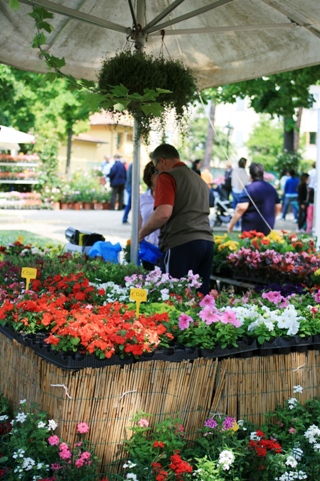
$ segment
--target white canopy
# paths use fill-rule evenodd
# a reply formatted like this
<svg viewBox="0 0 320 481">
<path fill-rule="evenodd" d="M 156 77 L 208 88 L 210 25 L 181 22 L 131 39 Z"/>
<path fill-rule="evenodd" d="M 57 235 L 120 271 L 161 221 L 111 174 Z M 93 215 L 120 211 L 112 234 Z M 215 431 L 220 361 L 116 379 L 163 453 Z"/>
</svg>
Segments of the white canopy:
<svg viewBox="0 0 320 481">
<path fill-rule="evenodd" d="M 20 146 L 18 145 L 21 143 L 29 143 L 34 141 L 35 137 L 31 135 L 24 133 L 13 128 L 0 125 L 0 150 L 19 150 Z"/>
<path fill-rule="evenodd" d="M 16 11 L 10 10 L 8 1 L 0 2 L 0 62 L 22 69 L 38 72 L 46 72 L 46 67 L 37 50 L 31 47 L 35 33 L 34 20 L 28 15 L 32 10 L 32 4 L 40 5 L 54 13 L 54 19 L 50 22 L 54 27 L 54 31 L 48 35 L 48 42 L 44 47 L 53 55 L 66 58 L 66 67 L 62 70 L 76 77 L 96 80 L 102 59 L 112 56 L 123 48 L 127 39 L 131 42 L 142 33 L 147 53 L 159 56 L 163 34 L 164 36 L 164 54 L 181 60 L 197 74 L 200 88 L 225 84 L 320 63 L 320 0 L 173 0 L 169 1 L 159 0 L 63 0 L 21 0 L 21 8 Z M 136 20 L 143 17 L 143 22 Z M 139 16 L 139 8 L 143 15 Z"/>
</svg>

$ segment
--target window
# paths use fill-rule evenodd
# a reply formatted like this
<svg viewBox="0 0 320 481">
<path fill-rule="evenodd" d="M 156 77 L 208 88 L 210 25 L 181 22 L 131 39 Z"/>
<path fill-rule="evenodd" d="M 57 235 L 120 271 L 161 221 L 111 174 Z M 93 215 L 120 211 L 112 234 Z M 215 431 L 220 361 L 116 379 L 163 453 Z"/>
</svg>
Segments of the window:
<svg viewBox="0 0 320 481">
<path fill-rule="evenodd" d="M 120 149 L 122 142 L 122 135 L 124 134 L 120 133 L 117 133 L 117 149 Z"/>
<path fill-rule="evenodd" d="M 315 145 L 317 142 L 317 133 L 315 132 L 309 132 L 309 144 Z"/>
</svg>

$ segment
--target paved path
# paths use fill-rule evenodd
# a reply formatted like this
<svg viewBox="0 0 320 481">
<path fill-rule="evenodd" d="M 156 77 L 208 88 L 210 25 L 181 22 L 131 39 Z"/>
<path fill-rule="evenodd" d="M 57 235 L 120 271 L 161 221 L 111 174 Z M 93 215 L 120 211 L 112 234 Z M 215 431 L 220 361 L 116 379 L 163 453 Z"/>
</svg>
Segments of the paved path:
<svg viewBox="0 0 320 481">
<path fill-rule="evenodd" d="M 73 227 L 81 231 L 86 231 L 98 233 L 104 235 L 107 241 L 114 243 L 119 242 L 123 247 L 131 235 L 131 225 L 126 224 L 122 225 L 122 219 L 123 211 L 114 211 L 106 210 L 98 211 L 94 210 L 88 211 L 58 210 L 59 211 L 43 210 L 6 210 L 0 210 L 0 230 L 9 230 L 20 231 L 24 230 L 66 244 L 65 231 L 68 227 Z M 275 227 L 278 230 L 286 230 L 295 232 L 297 228 L 293 220 L 292 214 L 289 214 L 286 221 L 277 220 Z M 215 231 L 226 231 L 228 224 L 224 224 L 218 228 L 214 228 Z"/>
</svg>

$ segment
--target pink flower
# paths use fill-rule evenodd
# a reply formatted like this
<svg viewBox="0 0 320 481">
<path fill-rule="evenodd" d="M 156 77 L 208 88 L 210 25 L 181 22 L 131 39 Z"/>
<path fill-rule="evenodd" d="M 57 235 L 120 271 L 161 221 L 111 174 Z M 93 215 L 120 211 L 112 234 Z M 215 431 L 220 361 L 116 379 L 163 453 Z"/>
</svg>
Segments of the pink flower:
<svg viewBox="0 0 320 481">
<path fill-rule="evenodd" d="M 215 310 L 211 310 L 211 308 L 207 307 L 206 307 L 199 313 L 199 317 L 208 325 L 215 323 L 220 321 L 220 318 L 219 311 Z"/>
<path fill-rule="evenodd" d="M 314 294 L 314 298 L 317 303 L 320 303 L 320 290 Z"/>
<path fill-rule="evenodd" d="M 58 471 L 62 469 L 62 466 L 60 464 L 54 463 L 52 464 L 50 465 L 52 466 L 50 466 L 53 471 Z"/>
<path fill-rule="evenodd" d="M 149 423 L 147 419 L 146 419 L 140 418 L 142 419 L 139 419 L 138 423 L 137 423 L 139 427 L 148 427 L 149 425 Z"/>
<path fill-rule="evenodd" d="M 82 442 L 78 442 L 77 444 L 76 442 L 74 446 L 77 447 L 81 447 L 82 446 Z"/>
<path fill-rule="evenodd" d="M 62 450 L 69 450 L 69 446 L 65 443 L 63 441 L 60 445 L 59 449 Z"/>
<path fill-rule="evenodd" d="M 84 460 L 88 460 L 91 456 L 90 452 L 86 451 L 85 451 L 81 454 L 81 458 Z"/>
<path fill-rule="evenodd" d="M 236 327 L 240 327 L 241 325 L 240 321 L 237 319 L 236 314 L 235 312 L 229 309 L 228 309 L 221 313 L 221 322 L 225 324 L 231 324 L 235 326 Z"/>
<path fill-rule="evenodd" d="M 70 450 L 68 449 L 63 449 L 62 451 L 61 449 L 59 454 L 60 458 L 66 460 L 71 458 L 72 456 L 72 454 Z"/>
<path fill-rule="evenodd" d="M 84 464 L 84 460 L 80 458 L 75 461 L 75 465 L 77 468 L 81 468 Z"/>
<path fill-rule="evenodd" d="M 184 313 L 182 313 L 179 317 L 179 322 L 178 324 L 180 329 L 183 330 L 188 329 L 191 321 L 192 323 L 193 321 L 193 319 L 189 316 Z"/>
<path fill-rule="evenodd" d="M 84 422 L 77 424 L 77 431 L 82 434 L 84 434 L 88 432 L 89 430 L 89 426 Z"/>
<path fill-rule="evenodd" d="M 58 436 L 57 435 L 53 435 L 48 438 L 48 443 L 51 445 L 58 445 L 60 441 Z"/>
<path fill-rule="evenodd" d="M 215 305 L 215 299 L 214 297 L 210 295 L 206 295 L 201 301 L 199 304 L 200 307 L 208 307 L 213 308 Z"/>
<path fill-rule="evenodd" d="M 292 434 L 295 432 L 295 428 L 291 427 L 289 430 L 289 433 Z"/>
</svg>

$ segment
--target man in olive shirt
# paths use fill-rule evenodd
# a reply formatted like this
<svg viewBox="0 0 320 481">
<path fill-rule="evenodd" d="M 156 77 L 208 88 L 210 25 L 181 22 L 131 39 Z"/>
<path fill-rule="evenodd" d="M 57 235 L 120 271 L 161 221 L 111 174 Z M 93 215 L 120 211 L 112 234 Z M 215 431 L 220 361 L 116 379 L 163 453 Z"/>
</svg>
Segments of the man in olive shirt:
<svg viewBox="0 0 320 481">
<path fill-rule="evenodd" d="M 213 251 L 213 236 L 209 221 L 209 192 L 208 187 L 204 181 L 184 163 L 180 161 L 179 153 L 172 145 L 162 144 L 156 148 L 151 157 L 155 167 L 160 174 L 158 179 L 155 193 L 154 212 L 139 232 L 139 242 L 156 229 L 161 228 L 159 240 L 159 247 L 164 253 L 162 270 L 177 278 L 185 277 L 190 269 L 201 277 L 203 283 L 199 291 L 206 295 L 210 289 L 210 276 L 212 267 Z"/>
</svg>

